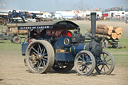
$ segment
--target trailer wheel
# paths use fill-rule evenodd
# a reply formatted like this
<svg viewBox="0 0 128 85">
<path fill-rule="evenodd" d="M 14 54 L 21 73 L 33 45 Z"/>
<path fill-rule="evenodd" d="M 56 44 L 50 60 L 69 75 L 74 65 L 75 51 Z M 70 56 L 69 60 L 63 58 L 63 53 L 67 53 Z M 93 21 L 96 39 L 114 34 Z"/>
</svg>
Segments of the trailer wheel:
<svg viewBox="0 0 128 85">
<path fill-rule="evenodd" d="M 104 43 L 104 47 L 107 48 L 108 48 L 108 44 L 109 45 L 107 40 L 105 40 Z"/>
<path fill-rule="evenodd" d="M 59 73 L 65 73 L 71 70 L 74 66 L 75 65 L 71 62 L 67 62 L 66 64 L 63 64 L 63 62 L 58 63 L 60 62 L 56 62 L 52 68 L 54 68 L 52 69 Z"/>
<path fill-rule="evenodd" d="M 117 43 L 116 42 L 114 46 L 116 46 L 114 47 L 118 49 L 121 48 L 121 45 L 119 41 Z"/>
<path fill-rule="evenodd" d="M 21 42 L 21 38 L 18 36 L 14 36 L 12 40 L 13 43 L 19 44 Z"/>
<path fill-rule="evenodd" d="M 94 70 L 95 68 L 95 63 L 96 65 L 95 60 L 95 59 L 93 55 L 90 51 L 82 50 L 84 51 L 81 51 L 76 55 L 74 63 L 75 68 L 78 74 L 83 75 L 87 75 L 87 76 L 91 74 Z"/>
<path fill-rule="evenodd" d="M 50 43 L 44 40 L 36 40 L 32 42 L 31 42 L 27 49 L 26 54 L 26 63 L 28 67 L 29 70 L 34 73 L 44 73 L 49 71 L 52 67 L 54 63 L 54 57 L 55 59 L 54 50 Z"/>
<path fill-rule="evenodd" d="M 97 57 L 96 62 L 96 71 L 100 74 L 109 74 L 113 71 L 115 66 L 115 62 L 113 57 L 112 54 L 111 54 L 107 51 L 103 51 L 100 57 Z"/>
</svg>

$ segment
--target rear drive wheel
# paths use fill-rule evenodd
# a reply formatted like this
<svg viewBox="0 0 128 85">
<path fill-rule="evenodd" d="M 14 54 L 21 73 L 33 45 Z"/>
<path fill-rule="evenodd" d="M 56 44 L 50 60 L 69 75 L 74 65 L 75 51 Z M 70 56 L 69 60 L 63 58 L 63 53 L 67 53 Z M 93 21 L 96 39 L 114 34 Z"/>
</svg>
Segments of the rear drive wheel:
<svg viewBox="0 0 128 85">
<path fill-rule="evenodd" d="M 44 40 L 36 40 L 32 42 L 30 42 L 32 43 L 28 46 L 26 56 L 26 62 L 28 67 L 31 72 L 36 73 L 44 73 L 49 71 L 52 67 L 54 63 L 54 59 L 55 57 L 53 48 L 50 43 Z"/>
</svg>

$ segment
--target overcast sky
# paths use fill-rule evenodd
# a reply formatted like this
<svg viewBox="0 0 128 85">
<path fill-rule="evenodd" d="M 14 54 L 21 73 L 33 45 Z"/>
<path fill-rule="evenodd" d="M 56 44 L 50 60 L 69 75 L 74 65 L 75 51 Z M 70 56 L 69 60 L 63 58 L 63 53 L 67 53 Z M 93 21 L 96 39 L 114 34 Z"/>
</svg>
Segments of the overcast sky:
<svg viewBox="0 0 128 85">
<path fill-rule="evenodd" d="M 101 8 L 102 10 L 105 9 L 113 7 L 122 7 L 120 6 L 125 5 L 125 9 L 126 7 L 128 10 L 128 0 L 0 0 L 0 3 L 4 3 L 6 5 L 4 6 L 0 5 L 0 9 L 5 8 L 8 10 L 16 9 L 17 10 L 31 10 L 36 11 L 34 10 L 39 11 L 53 11 L 68 10 L 78 10 L 82 9 L 85 10 L 93 8 Z"/>
</svg>

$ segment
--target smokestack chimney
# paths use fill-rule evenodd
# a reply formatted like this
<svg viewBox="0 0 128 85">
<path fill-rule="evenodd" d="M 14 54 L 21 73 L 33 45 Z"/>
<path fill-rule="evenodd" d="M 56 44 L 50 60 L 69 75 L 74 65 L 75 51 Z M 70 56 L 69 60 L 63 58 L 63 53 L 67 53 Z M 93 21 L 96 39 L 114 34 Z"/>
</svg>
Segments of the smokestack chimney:
<svg viewBox="0 0 128 85">
<path fill-rule="evenodd" d="M 91 26 L 92 38 L 91 36 L 92 42 L 95 42 L 95 38 L 96 30 L 96 12 L 92 12 L 91 15 Z"/>
</svg>

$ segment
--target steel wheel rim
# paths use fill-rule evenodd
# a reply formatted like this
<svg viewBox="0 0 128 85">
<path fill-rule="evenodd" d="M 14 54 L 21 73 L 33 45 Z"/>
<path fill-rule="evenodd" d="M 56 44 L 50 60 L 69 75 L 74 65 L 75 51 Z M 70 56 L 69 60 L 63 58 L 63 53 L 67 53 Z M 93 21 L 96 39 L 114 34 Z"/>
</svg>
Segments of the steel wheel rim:
<svg viewBox="0 0 128 85">
<path fill-rule="evenodd" d="M 45 69 L 46 69 L 48 61 L 48 55 L 47 50 L 44 46 L 39 43 L 37 44 L 35 44 L 31 46 L 30 50 L 28 56 L 29 54 L 28 61 L 28 62 L 30 66 L 32 69 L 33 70 L 39 73 L 40 73 Z"/>
<path fill-rule="evenodd" d="M 110 70 L 111 68 L 112 70 L 113 61 L 111 56 L 105 52 L 104 51 L 101 55 L 100 60 L 98 59 L 99 60 L 97 64 L 98 71 L 102 74 L 107 74 Z"/>
<path fill-rule="evenodd" d="M 90 56 L 86 53 L 83 53 L 77 57 L 76 63 L 76 67 L 79 67 L 77 68 L 76 68 L 79 73 L 82 74 L 86 74 L 91 71 L 89 70 L 93 67 L 92 63 L 92 60 Z"/>
</svg>

